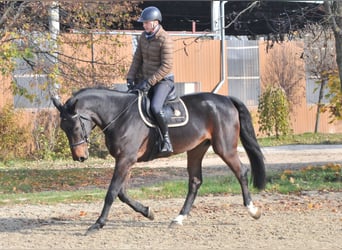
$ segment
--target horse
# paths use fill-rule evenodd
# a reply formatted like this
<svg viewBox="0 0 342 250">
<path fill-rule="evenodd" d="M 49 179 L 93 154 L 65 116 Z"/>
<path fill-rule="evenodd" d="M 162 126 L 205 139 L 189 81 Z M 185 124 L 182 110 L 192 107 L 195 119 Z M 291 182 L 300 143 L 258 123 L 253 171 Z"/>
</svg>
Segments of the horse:
<svg viewBox="0 0 342 250">
<path fill-rule="evenodd" d="M 54 105 L 60 113 L 60 127 L 66 133 L 69 143 L 73 160 L 81 162 L 85 161 L 89 156 L 88 150 L 89 136 L 93 128 L 97 125 L 105 135 L 105 143 L 111 156 L 115 157 L 115 169 L 105 197 L 102 211 L 95 223 L 88 228 L 86 234 L 100 230 L 106 224 L 111 206 L 117 197 L 137 212 L 150 220 L 154 220 L 154 213 L 149 207 L 144 205 L 128 196 L 125 183 L 128 181 L 130 170 L 136 162 L 145 162 L 161 157 L 156 149 L 156 142 L 159 136 L 158 132 L 155 128 L 147 126 L 139 114 L 139 108 L 137 104 L 138 93 L 123 92 L 107 88 L 95 88 L 83 88 L 75 93 L 63 105 L 58 97 L 51 97 Z M 172 155 L 187 152 L 188 189 L 184 204 L 176 218 L 171 221 L 170 226 L 182 225 L 184 220 L 191 210 L 199 189 L 203 182 L 202 171 L 202 161 L 209 147 L 228 165 L 239 182 L 242 192 L 243 204 L 247 209 L 252 218 L 257 219 L 261 216 L 261 209 L 254 205 L 248 187 L 248 174 L 249 168 L 240 162 L 237 147 L 240 139 L 249 159 L 251 171 L 251 179 L 255 188 L 261 190 L 265 188 L 266 178 L 264 157 L 257 141 L 249 111 L 242 101 L 234 97 L 221 95 L 212 93 L 200 92 L 179 97 L 187 107 L 189 116 L 188 122 L 181 127 L 170 127 L 169 132 L 174 151 Z"/>
</svg>

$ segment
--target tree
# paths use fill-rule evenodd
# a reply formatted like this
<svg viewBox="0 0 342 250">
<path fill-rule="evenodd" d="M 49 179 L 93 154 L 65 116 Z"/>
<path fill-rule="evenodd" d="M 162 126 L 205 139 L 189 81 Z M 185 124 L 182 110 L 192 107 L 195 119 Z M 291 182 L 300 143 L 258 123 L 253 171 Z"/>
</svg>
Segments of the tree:
<svg viewBox="0 0 342 250">
<path fill-rule="evenodd" d="M 302 49 L 302 44 L 293 42 L 291 43 L 285 43 L 281 44 L 268 53 L 267 58 L 267 64 L 265 65 L 265 69 L 261 79 L 262 86 L 265 88 L 269 86 L 274 87 L 281 88 L 284 92 L 290 106 L 290 110 L 293 111 L 293 106 L 300 104 L 300 99 L 303 97 L 298 95 L 303 92 L 303 86 L 300 85 L 300 82 L 305 78 L 304 72 L 297 69 L 303 68 L 302 62 L 299 60 Z"/>
<path fill-rule="evenodd" d="M 81 81 L 84 87 L 86 85 L 107 82 L 109 80 L 102 80 L 102 76 L 109 78 L 108 74 L 115 75 L 122 75 L 125 67 L 127 66 L 122 58 L 116 57 L 115 48 L 119 46 L 123 46 L 123 42 L 116 38 L 109 36 L 95 37 L 94 33 L 104 32 L 110 29 L 128 29 L 133 26 L 131 24 L 136 17 L 135 13 L 139 10 L 136 3 L 128 1 L 117 3 L 116 1 L 96 2 L 88 2 L 59 1 L 58 5 L 60 17 L 60 27 L 61 34 L 68 32 L 78 33 L 81 37 L 79 39 L 71 41 L 62 35 L 58 36 L 57 41 L 49 32 L 49 9 L 53 1 L 8 1 L 0 4 L 0 12 L 2 15 L 0 19 L 0 34 L 2 58 L 0 62 L 0 67 L 3 73 L 11 74 L 15 66 L 15 62 L 12 58 L 19 58 L 25 61 L 27 66 L 31 68 L 33 72 L 46 74 L 53 78 L 58 77 L 60 82 L 67 82 L 69 87 L 71 85 L 80 86 Z M 68 44 L 76 48 L 84 46 L 96 51 L 95 43 L 110 43 L 111 47 L 107 47 L 107 51 L 97 51 L 98 57 L 93 56 L 89 58 L 81 57 L 79 49 L 77 54 L 66 54 L 65 51 L 56 50 L 56 45 L 61 46 Z M 52 63 L 58 60 L 59 64 L 58 68 Z M 41 45 L 45 42 L 45 46 Z"/>
<path fill-rule="evenodd" d="M 302 35 L 306 30 L 307 25 L 317 24 L 325 28 L 332 30 L 335 38 L 335 42 L 334 46 L 336 50 L 336 61 L 338 69 L 341 88 L 342 86 L 342 0 L 325 0 L 322 4 L 314 3 L 312 5 L 308 4 L 308 8 L 299 8 L 296 10 L 289 11 L 284 8 L 284 12 L 280 15 L 271 11 L 266 13 L 259 13 L 268 25 L 273 24 L 271 27 L 271 32 L 266 33 L 268 42 L 267 49 L 271 48 L 275 42 L 283 42 L 286 37 L 293 39 L 297 37 L 297 34 Z M 250 23 L 246 21 L 245 23 Z"/>
<path fill-rule="evenodd" d="M 327 17 L 327 21 L 329 22 L 330 26 L 333 31 L 335 39 L 336 59 L 339 75 L 341 88 L 340 88 L 342 93 L 342 1 L 338 0 L 334 1 L 324 1 L 324 7 L 326 11 Z"/>
<path fill-rule="evenodd" d="M 136 12 L 139 11 L 137 2 L 123 1 L 118 4 L 115 0 L 110 1 L 87 2 L 59 1 L 1 1 L 0 6 L 0 68 L 2 74 L 13 80 L 8 90 L 15 94 L 24 96 L 31 100 L 35 99 L 29 89 L 19 85 L 12 73 L 41 76 L 46 75 L 46 82 L 39 84 L 42 89 L 49 89 L 54 83 L 58 82 L 61 91 L 65 89 L 76 89 L 87 86 L 112 84 L 113 75 L 123 75 L 127 67 L 127 61 L 119 53 L 115 53 L 115 49 L 120 46 L 124 46 L 124 42 L 120 38 L 106 35 L 101 36 L 93 35 L 97 33 L 104 33 L 109 29 L 130 29 L 132 20 L 136 20 Z M 53 143 L 57 141 L 53 138 L 45 139 L 48 133 L 39 133 L 45 130 L 45 125 L 40 123 L 41 119 L 33 119 L 34 125 L 34 144 L 41 150 L 44 145 L 40 142 Z M 49 22 L 51 6 L 59 9 L 60 32 L 57 36 L 50 32 Z M 81 48 L 85 48 L 92 51 L 90 58 L 88 53 L 83 54 Z M 77 39 L 72 39 L 64 33 L 74 33 Z M 49 111 L 50 116 L 47 120 L 52 124 L 54 117 Z M 105 51 L 106 46 L 95 46 L 100 43 L 110 44 Z M 39 110 L 35 113 L 37 117 L 41 114 Z M 51 144 L 45 146 L 51 149 Z M 69 50 L 63 49 L 68 46 Z M 59 126 L 56 121 L 55 126 Z"/>
<path fill-rule="evenodd" d="M 317 103 L 316 119 L 315 126 L 315 132 L 316 134 L 319 130 L 320 113 L 325 110 L 323 101 L 324 95 L 327 89 L 327 85 L 329 77 L 332 73 L 337 68 L 335 59 L 336 55 L 334 47 L 332 45 L 334 42 L 334 38 L 330 29 L 329 28 L 325 29 L 318 25 L 307 25 L 306 30 L 304 52 L 304 59 L 306 63 L 306 69 L 309 74 L 311 78 L 315 79 L 318 84 L 318 89 L 317 87 L 319 93 Z"/>
</svg>

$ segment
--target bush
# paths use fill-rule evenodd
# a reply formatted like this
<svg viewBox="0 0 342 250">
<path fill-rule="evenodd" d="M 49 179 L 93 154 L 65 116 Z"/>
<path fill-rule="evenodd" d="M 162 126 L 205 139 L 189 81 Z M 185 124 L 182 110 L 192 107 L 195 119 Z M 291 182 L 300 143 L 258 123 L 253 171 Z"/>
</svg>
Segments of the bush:
<svg viewBox="0 0 342 250">
<path fill-rule="evenodd" d="M 96 127 L 91 134 L 90 137 L 89 153 L 91 157 L 96 157 L 104 159 L 108 157 L 109 155 L 108 149 L 107 148 L 105 144 L 105 137 L 102 131 L 97 127 Z"/>
<path fill-rule="evenodd" d="M 322 110 L 323 112 L 327 110 L 327 108 L 330 112 L 330 123 L 334 122 L 336 120 L 342 120 L 342 94 L 341 85 L 338 73 L 337 71 L 336 71 L 329 75 L 328 85 L 329 93 L 324 97 L 329 98 L 330 102 Z"/>
<path fill-rule="evenodd" d="M 266 89 L 259 99 L 258 111 L 259 117 L 258 123 L 260 124 L 259 131 L 264 133 L 269 136 L 274 134 L 278 139 L 280 135 L 286 135 L 290 132 L 289 119 L 289 106 L 288 101 L 284 92 L 281 88 L 267 87 Z"/>
<path fill-rule="evenodd" d="M 38 114 L 38 118 L 35 119 L 34 131 L 33 132 L 35 144 L 36 145 L 34 154 L 34 158 L 37 159 L 53 160 L 60 159 L 70 159 L 71 153 L 68 140 L 64 131 L 60 127 L 60 120 L 59 115 L 49 110 L 47 111 L 40 111 Z M 106 158 L 108 155 L 108 151 L 106 147 L 105 148 L 104 136 L 101 130 L 96 127 L 90 136 L 89 152 L 91 157 Z"/>
<path fill-rule="evenodd" d="M 71 154 L 68 140 L 64 132 L 59 127 L 60 122 L 58 114 L 55 113 L 50 110 L 43 110 L 36 113 L 35 117 L 32 117 L 33 124 L 24 124 L 19 121 L 24 121 L 22 112 L 14 109 L 12 105 L 6 105 L 0 112 L 0 158 L 6 166 L 11 160 L 20 159 L 50 160 L 63 159 L 70 159 Z M 97 128 L 91 135 L 90 138 L 89 152 L 92 157 L 105 158 L 108 156 L 108 151 L 105 145 L 104 136 L 101 130 Z"/>
<path fill-rule="evenodd" d="M 36 159 L 43 159 L 47 160 L 64 159 L 70 157 L 70 153 L 69 144 L 65 134 L 59 127 L 59 118 L 57 114 L 49 110 L 45 111 L 38 112 L 34 124 L 33 134 L 35 145 L 35 150 L 33 156 Z"/>
<path fill-rule="evenodd" d="M 0 112 L 0 159 L 4 161 L 8 161 L 17 158 L 23 158 L 31 153 L 30 147 L 30 143 L 31 139 L 30 130 L 28 125 L 20 122 L 24 120 L 20 111 L 14 109 L 13 105 L 5 105 L 3 109 Z"/>
</svg>

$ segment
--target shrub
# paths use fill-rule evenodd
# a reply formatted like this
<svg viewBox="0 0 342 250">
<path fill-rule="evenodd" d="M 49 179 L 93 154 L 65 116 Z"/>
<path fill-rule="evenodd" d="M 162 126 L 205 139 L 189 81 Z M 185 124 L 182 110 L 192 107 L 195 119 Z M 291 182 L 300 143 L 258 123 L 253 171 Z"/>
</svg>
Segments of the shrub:
<svg viewBox="0 0 342 250">
<path fill-rule="evenodd" d="M 54 160 L 58 158 L 64 159 L 70 157 L 70 151 L 68 141 L 65 134 L 59 127 L 59 118 L 55 113 L 48 110 L 43 110 L 38 112 L 35 121 L 33 131 L 34 142 L 35 146 L 35 150 L 33 156 L 36 159 Z"/>
<path fill-rule="evenodd" d="M 0 110 L 0 160 L 7 161 L 16 158 L 23 158 L 30 154 L 30 143 L 31 139 L 30 130 L 28 124 L 22 124 L 23 118 L 22 112 L 14 109 L 13 105 L 8 105 L 4 106 L 2 110 Z"/>
<path fill-rule="evenodd" d="M 271 87 L 267 87 L 263 94 L 260 96 L 259 101 L 258 110 L 259 118 L 258 122 L 260 126 L 259 131 L 264 133 L 269 136 L 274 134 L 278 139 L 280 135 L 286 135 L 290 132 L 289 121 L 289 104 L 284 91 L 280 88 Z"/>
<path fill-rule="evenodd" d="M 342 120 L 342 94 L 341 85 L 338 73 L 339 72 L 335 71 L 330 75 L 329 74 L 328 86 L 329 92 L 326 96 L 326 98 L 329 98 L 330 102 L 330 103 L 326 105 L 327 106 L 322 109 L 323 112 L 327 110 L 327 108 L 330 112 L 330 121 L 331 123 L 335 121 L 336 120 Z"/>
</svg>

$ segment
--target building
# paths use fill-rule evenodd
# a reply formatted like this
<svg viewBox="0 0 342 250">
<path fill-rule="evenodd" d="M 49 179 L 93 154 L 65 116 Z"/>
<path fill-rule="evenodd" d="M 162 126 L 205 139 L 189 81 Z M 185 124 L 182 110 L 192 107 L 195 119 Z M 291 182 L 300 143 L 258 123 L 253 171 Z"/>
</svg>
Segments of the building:
<svg viewBox="0 0 342 250">
<path fill-rule="evenodd" d="M 155 5 L 160 8 L 166 21 L 163 25 L 169 30 L 175 42 L 175 66 L 174 71 L 179 95 L 199 91 L 214 91 L 223 95 L 233 95 L 238 97 L 247 104 L 253 114 L 255 127 L 257 128 L 257 119 L 256 110 L 260 93 L 269 70 L 270 62 L 275 58 L 279 58 L 285 50 L 289 51 L 287 55 L 296 67 L 296 72 L 305 72 L 305 66 L 300 57 L 304 46 L 304 41 L 275 43 L 273 50 L 268 50 L 267 40 L 261 39 L 263 33 L 267 32 L 266 28 L 271 29 L 276 36 L 280 35 L 287 31 L 286 21 L 279 21 L 277 30 L 269 26 L 266 19 L 261 16 L 274 14 L 269 8 L 266 12 L 261 8 L 253 14 L 253 18 L 247 16 L 225 29 L 216 29 L 218 23 L 218 27 L 227 26 L 217 19 L 217 11 L 226 11 L 227 17 L 225 21 L 234 19 L 241 8 L 246 8 L 247 3 L 238 1 L 225 4 L 219 1 L 207 2 L 203 1 L 185 2 L 174 1 L 170 2 L 160 1 L 156 2 L 146 2 L 141 6 Z M 2 80 L 3 84 L 0 88 L 0 107 L 8 100 L 12 101 L 16 106 L 31 111 L 37 108 L 51 107 L 46 89 L 39 87 L 40 83 L 46 81 L 46 75 L 33 75 L 22 72 L 18 69 L 14 72 L 19 84 L 26 87 L 39 97 L 35 104 L 18 95 L 13 97 L 7 92 L 8 80 Z M 315 117 L 315 94 L 306 91 L 312 87 L 305 77 L 298 76 L 297 87 L 296 105 L 293 109 L 292 124 L 294 133 L 313 132 Z M 129 31 L 110 31 L 103 34 L 96 32 L 89 34 L 89 40 L 101 36 L 113 37 L 119 36 L 124 40 L 126 45 L 117 51 L 118 55 L 129 63 L 133 54 L 135 41 L 141 31 L 131 30 Z M 299 5 L 302 12 L 311 13 L 319 13 L 319 4 L 305 4 L 300 3 L 271 5 L 271 3 L 263 2 L 262 7 L 268 6 L 275 9 L 274 13 L 284 11 L 293 14 L 294 19 Z M 106 43 L 98 44 L 94 43 L 90 46 L 78 47 L 77 52 L 67 45 L 62 45 L 61 48 L 66 54 L 79 56 L 81 58 L 96 58 Z M 330 133 L 342 132 L 342 127 L 341 123 L 330 124 L 328 114 L 323 114 L 321 120 L 320 132 Z M 112 84 L 123 84 L 126 80 L 122 77 L 111 77 Z M 81 35 L 76 32 L 72 34 L 62 34 L 63 36 L 74 37 Z M 310 18 L 314 21 L 318 16 L 314 15 Z M 189 9 L 189 4 L 196 7 Z M 190 14 L 189 10 L 196 14 Z M 219 8 L 224 6 L 224 10 Z M 295 71 L 290 71 L 294 75 Z"/>
</svg>

